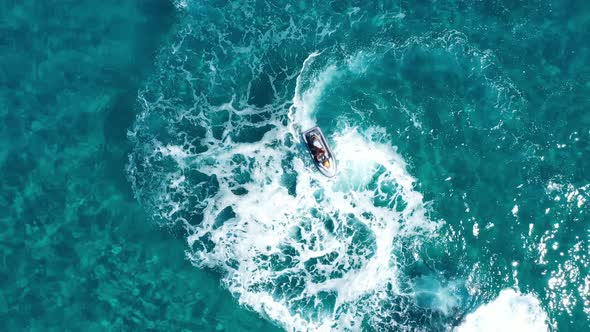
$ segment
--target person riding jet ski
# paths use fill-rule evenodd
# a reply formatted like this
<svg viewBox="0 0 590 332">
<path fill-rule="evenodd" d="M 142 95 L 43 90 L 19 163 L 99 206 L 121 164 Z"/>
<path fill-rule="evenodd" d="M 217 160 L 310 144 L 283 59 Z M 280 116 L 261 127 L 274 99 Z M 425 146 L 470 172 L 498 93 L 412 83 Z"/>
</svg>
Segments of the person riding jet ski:
<svg viewBox="0 0 590 332">
<path fill-rule="evenodd" d="M 310 144 L 310 149 L 315 160 L 326 168 L 330 168 L 330 162 L 327 155 L 326 154 L 326 150 L 322 145 L 320 139 L 316 134 L 312 135 L 310 140 L 311 146 Z"/>
<path fill-rule="evenodd" d="M 316 126 L 307 130 L 302 133 L 302 137 L 310 156 L 318 170 L 321 174 L 329 178 L 335 177 L 337 170 L 337 161 L 329 145 L 320 128 Z"/>
</svg>

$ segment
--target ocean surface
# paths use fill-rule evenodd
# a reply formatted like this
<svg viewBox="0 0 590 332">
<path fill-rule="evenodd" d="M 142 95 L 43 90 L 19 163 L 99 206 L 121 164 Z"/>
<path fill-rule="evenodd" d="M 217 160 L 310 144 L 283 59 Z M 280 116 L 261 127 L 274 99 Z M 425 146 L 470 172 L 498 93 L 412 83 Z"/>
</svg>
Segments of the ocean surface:
<svg viewBox="0 0 590 332">
<path fill-rule="evenodd" d="M 0 1 L 0 317 L 1 331 L 464 331 L 590 331 L 590 1 L 200 1 L 194 0 Z M 339 174 L 330 180 L 315 170 L 299 133 L 315 125 L 321 126 L 338 161 Z"/>
</svg>

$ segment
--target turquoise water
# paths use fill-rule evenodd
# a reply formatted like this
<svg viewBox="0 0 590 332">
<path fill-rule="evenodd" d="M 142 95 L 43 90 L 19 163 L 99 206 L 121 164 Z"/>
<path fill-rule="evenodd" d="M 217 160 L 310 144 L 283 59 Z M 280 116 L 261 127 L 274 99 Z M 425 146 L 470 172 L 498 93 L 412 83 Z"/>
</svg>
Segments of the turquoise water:
<svg viewBox="0 0 590 332">
<path fill-rule="evenodd" d="M 421 331 L 581 331 L 590 329 L 589 221 L 590 83 L 590 6 L 584 1 L 538 2 L 489 1 L 347 2 L 106 1 L 100 2 L 0 2 L 0 163 L 4 176 L 0 179 L 1 224 L 0 316 L 3 330 L 120 330 L 269 331 L 274 330 Z M 321 126 L 338 160 L 339 175 L 332 181 L 315 172 L 298 134 L 313 125 Z"/>
</svg>

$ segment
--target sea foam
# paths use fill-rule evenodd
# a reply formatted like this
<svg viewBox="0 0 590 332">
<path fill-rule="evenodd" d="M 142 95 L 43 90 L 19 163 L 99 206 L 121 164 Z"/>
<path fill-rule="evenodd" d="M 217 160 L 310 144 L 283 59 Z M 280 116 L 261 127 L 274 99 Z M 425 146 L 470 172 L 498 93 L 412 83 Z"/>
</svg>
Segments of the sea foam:
<svg viewBox="0 0 590 332">
<path fill-rule="evenodd" d="M 530 294 L 521 294 L 511 289 L 506 289 L 501 291 L 497 298 L 491 302 L 481 306 L 474 312 L 466 316 L 465 321 L 454 331 L 459 332 L 501 332 L 506 331 L 539 332 L 548 331 L 547 323 L 548 319 L 547 315 L 541 307 L 540 301 L 534 296 Z"/>
<path fill-rule="evenodd" d="M 188 228 L 189 259 L 196 265 L 219 269 L 224 272 L 223 282 L 240 301 L 290 330 L 310 330 L 358 329 L 360 321 L 366 320 L 369 327 L 390 314 L 381 307 L 388 297 L 403 296 L 398 286 L 397 238 L 433 234 L 439 224 L 427 219 L 422 195 L 414 189 L 415 179 L 407 172 L 405 160 L 384 139 L 385 133 L 377 126 L 361 130 L 353 127 L 344 127 L 329 136 L 337 156 L 340 175 L 334 181 L 309 170 L 312 166 L 298 147 L 285 144 L 287 127 L 275 122 L 275 129 L 268 131 L 261 140 L 253 143 L 223 142 L 198 155 L 192 163 L 201 172 L 218 180 L 219 191 L 207 200 L 201 224 Z M 306 127 L 313 122 L 313 107 L 325 87 L 338 72 L 331 65 L 311 75 L 299 78 L 297 87 L 306 86 L 306 90 L 297 90 L 291 116 L 296 127 Z M 283 179 L 288 175 L 295 177 L 294 187 L 291 192 Z M 302 75 L 306 74 L 307 66 L 320 53 L 314 53 L 303 64 Z M 248 181 L 240 182 L 235 175 L 247 173 Z M 245 190 L 240 195 L 232 191 L 238 185 Z M 164 151 L 176 151 L 175 155 L 183 154 L 169 147 Z M 366 317 L 369 312 L 379 314 L 374 317 Z M 231 217 L 222 217 L 229 209 Z"/>
</svg>

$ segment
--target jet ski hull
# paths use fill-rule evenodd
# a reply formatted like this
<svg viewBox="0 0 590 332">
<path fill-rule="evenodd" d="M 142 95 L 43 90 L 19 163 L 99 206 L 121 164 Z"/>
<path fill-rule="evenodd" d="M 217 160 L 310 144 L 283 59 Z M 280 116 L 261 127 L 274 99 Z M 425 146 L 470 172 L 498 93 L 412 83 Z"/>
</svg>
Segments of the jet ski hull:
<svg viewBox="0 0 590 332">
<path fill-rule="evenodd" d="M 313 162 L 316 166 L 319 171 L 325 176 L 331 178 L 335 176 L 337 171 L 336 159 L 330 148 L 324 135 L 319 127 L 314 127 L 302 133 L 303 140 L 310 154 L 311 158 Z M 328 168 L 325 167 L 314 158 L 311 147 L 311 142 L 310 142 L 312 134 L 316 134 L 320 139 L 321 143 L 325 149 L 327 157 L 330 163 L 330 167 Z"/>
</svg>

